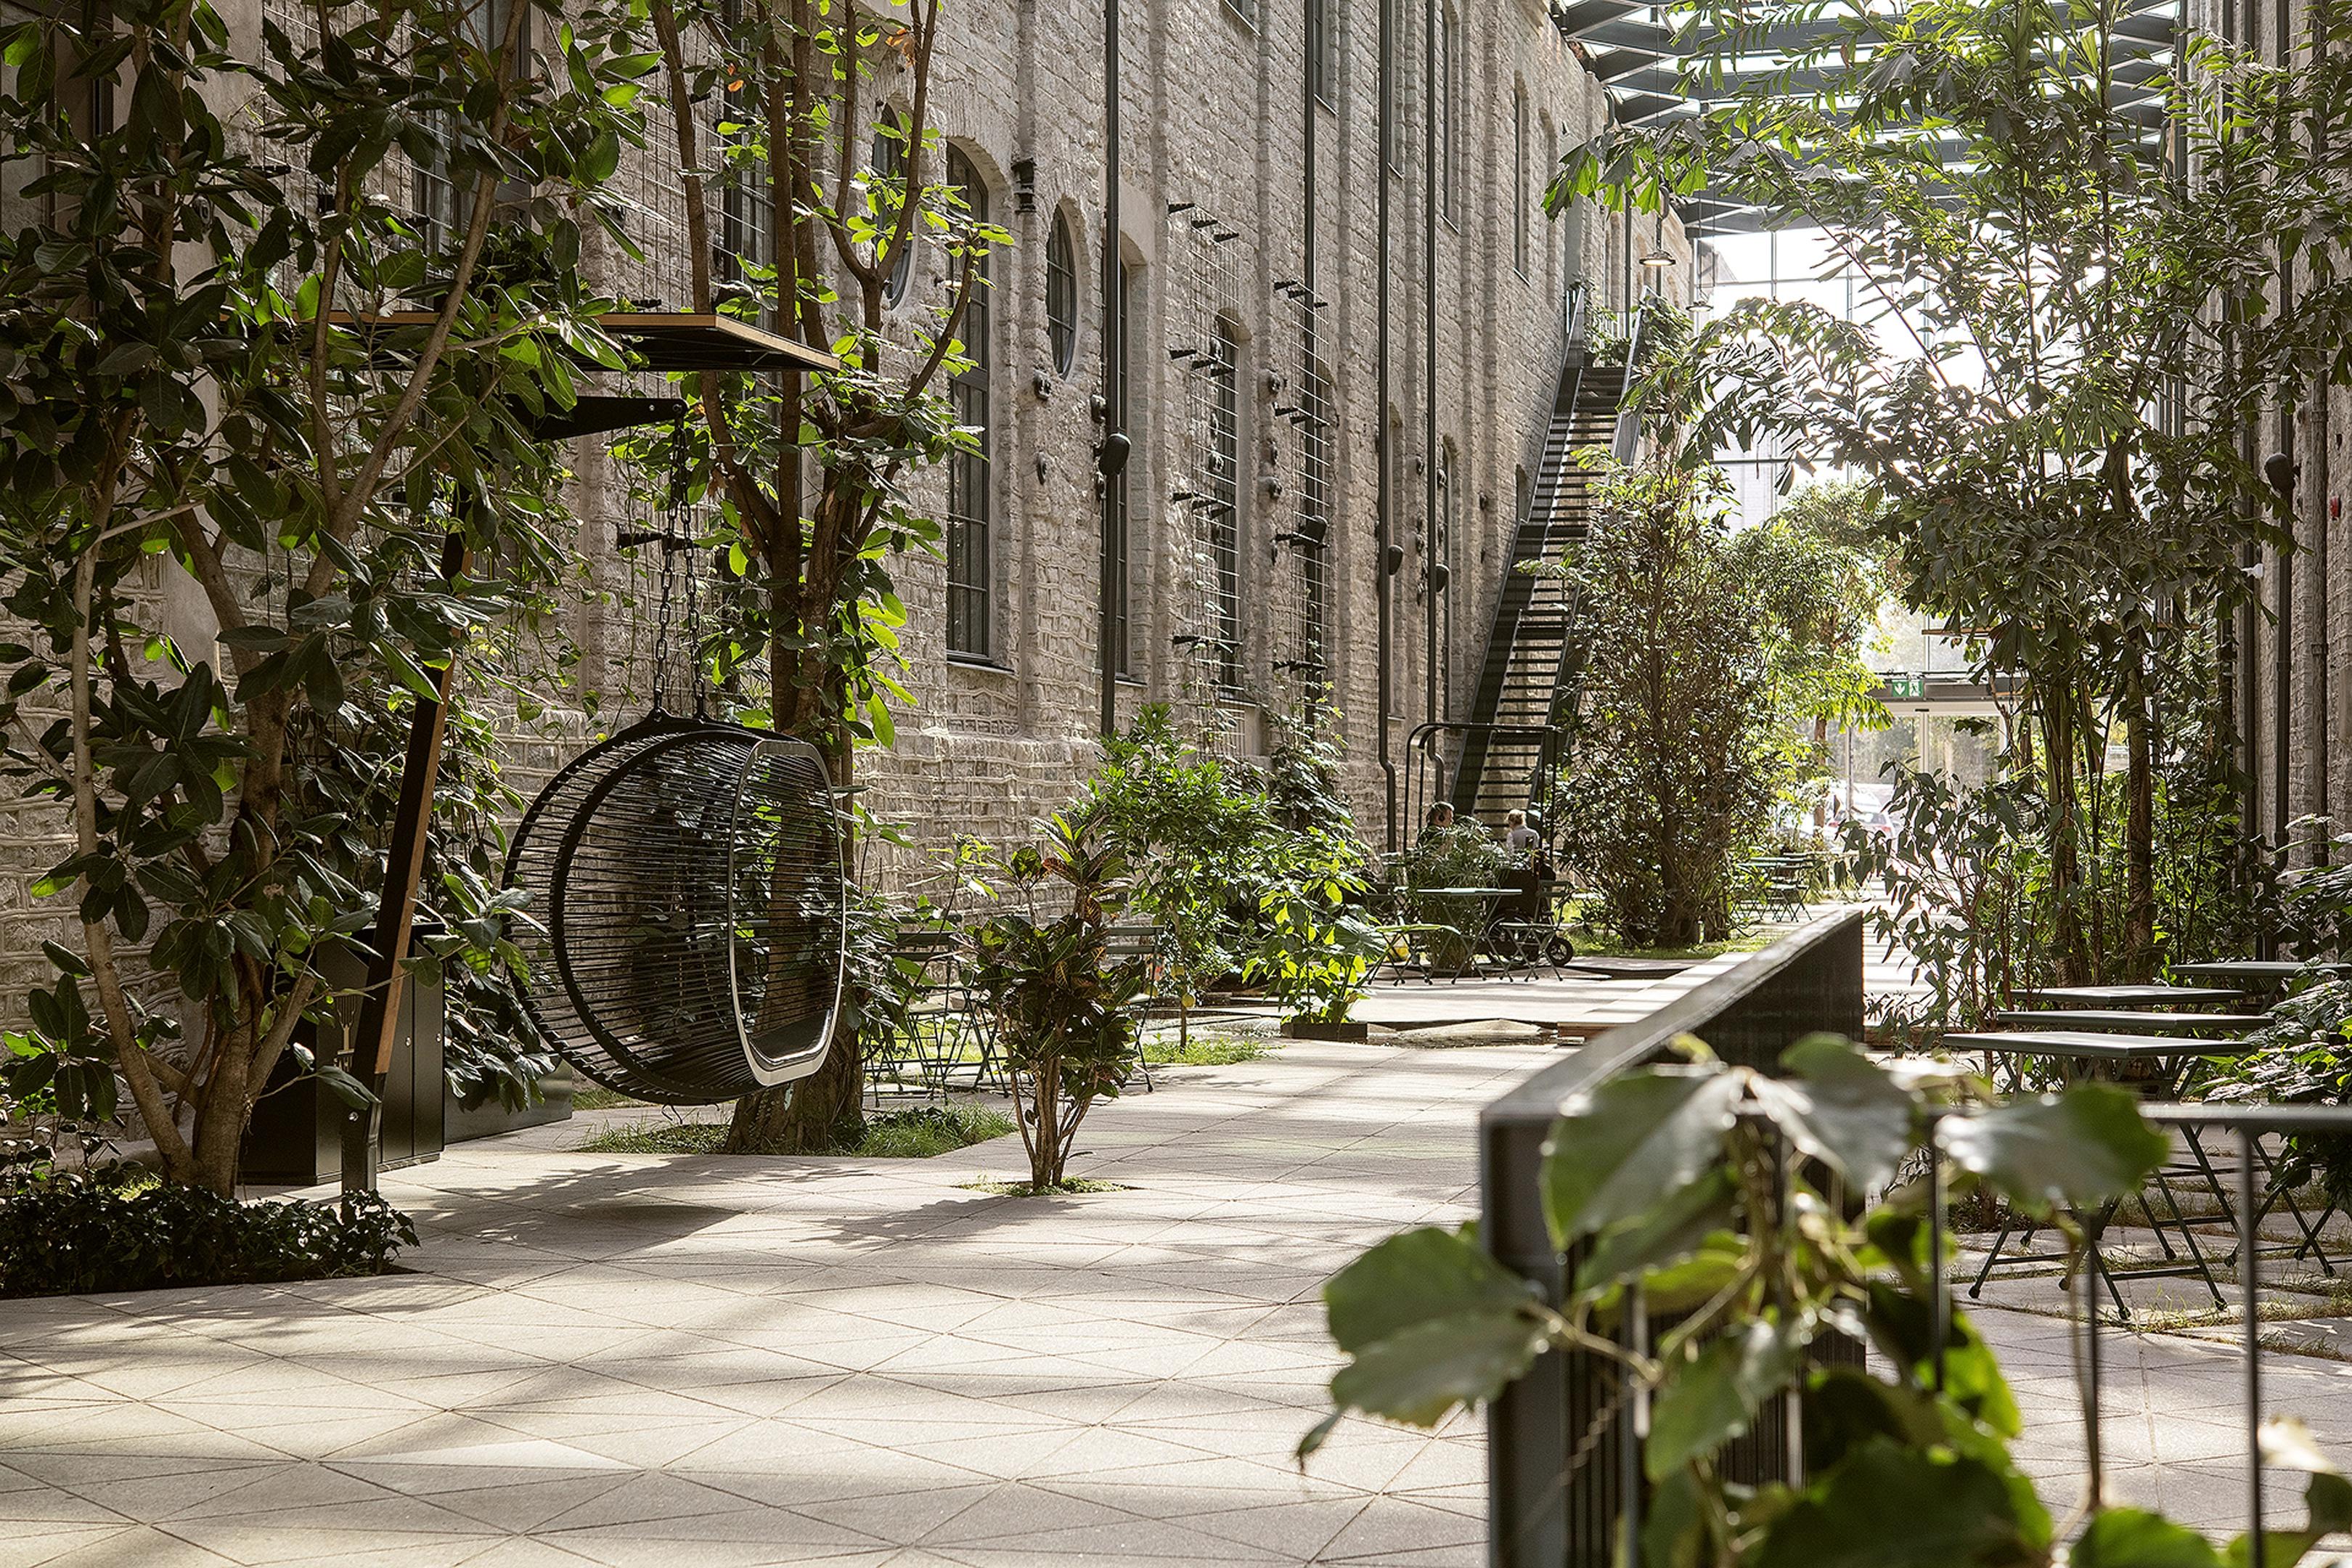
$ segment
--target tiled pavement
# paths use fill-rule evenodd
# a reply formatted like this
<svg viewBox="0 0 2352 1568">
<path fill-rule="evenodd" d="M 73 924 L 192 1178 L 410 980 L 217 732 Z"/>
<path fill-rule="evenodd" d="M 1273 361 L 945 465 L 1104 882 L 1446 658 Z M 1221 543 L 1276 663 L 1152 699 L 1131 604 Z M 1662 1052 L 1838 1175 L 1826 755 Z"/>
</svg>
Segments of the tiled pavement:
<svg viewBox="0 0 2352 1568">
<path fill-rule="evenodd" d="M 990 1196 L 963 1184 L 1020 1169 L 1013 1140 L 928 1162 L 778 1162 L 567 1153 L 579 1131 L 557 1126 L 463 1150 L 387 1183 L 427 1233 L 408 1276 L 302 1286 L 0 1304 L 0 1568 L 311 1563 L 557 1568 L 591 1564 L 863 1564 L 1479 1563 L 1483 1510 L 1478 1426 L 1460 1419 L 1434 1437 L 1350 1422 L 1303 1473 L 1290 1449 L 1320 1411 L 1332 1363 L 1315 1291 L 1360 1246 L 1399 1226 L 1466 1213 L 1474 1108 L 1551 1054 L 1524 1046 L 1438 1051 L 1297 1043 L 1259 1062 L 1162 1073 L 1160 1090 L 1097 1111 L 1080 1165 L 1126 1190 L 1045 1201 Z M 2112 1490 L 2219 1531 L 2242 1517 L 2235 1350 L 2180 1337 L 2109 1334 L 2105 1446 Z M 2085 1468 L 2063 1328 L 2049 1317 L 1988 1307 L 1978 1321 L 2004 1357 L 2032 1427 L 2020 1449 L 2063 1514 Z M 2339 1414 L 2352 1365 L 2283 1355 L 2265 1361 L 2270 1410 L 2305 1415 L 2340 1456 L 2352 1422 Z"/>
<path fill-rule="evenodd" d="M 1301 1044 L 1240 1067 L 1162 1073 L 1160 1089 L 1097 1110 L 1076 1169 L 1128 1189 L 1047 1201 L 993 1196 L 960 1184 L 1022 1168 L 1015 1139 L 928 1162 L 788 1162 L 561 1153 L 561 1128 L 471 1146 L 386 1182 L 426 1233 L 409 1276 L 309 1285 L 0 1303 L 0 1568 L 336 1563 L 492 1568 L 735 1564 L 1474 1563 L 1481 1560 L 1482 1447 L 1475 1421 L 1430 1436 L 1352 1422 L 1301 1473 L 1291 1448 L 1320 1412 L 1334 1358 L 1323 1336 L 1317 1289 L 1354 1251 L 1394 1228 L 1466 1212 L 1475 1107 L 1549 1056 L 1524 1047 L 1438 1052 Z"/>
</svg>

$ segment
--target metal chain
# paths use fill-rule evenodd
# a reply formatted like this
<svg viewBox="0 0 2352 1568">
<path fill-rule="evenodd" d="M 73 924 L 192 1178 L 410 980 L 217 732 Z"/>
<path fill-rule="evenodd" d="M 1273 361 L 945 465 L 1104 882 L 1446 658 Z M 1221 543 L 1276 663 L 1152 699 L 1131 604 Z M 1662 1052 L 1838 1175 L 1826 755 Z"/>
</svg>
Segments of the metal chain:
<svg viewBox="0 0 2352 1568">
<path fill-rule="evenodd" d="M 699 596 L 701 547 L 695 536 L 692 514 L 689 510 L 682 543 L 685 552 L 686 594 L 685 633 L 688 668 L 693 688 L 696 718 L 708 719 L 707 696 L 709 682 L 705 679 L 701 658 L 700 638 L 703 631 Z"/>
<path fill-rule="evenodd" d="M 691 530 L 681 539 L 677 521 L 686 501 L 685 425 L 682 415 L 673 426 L 671 474 L 668 493 L 657 536 L 651 540 L 661 552 L 654 650 L 652 708 L 656 712 L 666 711 L 665 699 L 669 658 L 671 607 L 679 552 L 691 546 Z M 698 661 L 698 627 L 694 574 L 689 562 L 688 587 L 687 662 L 691 671 Z M 700 680 L 689 678 L 696 690 L 697 717 L 705 717 Z"/>
<path fill-rule="evenodd" d="M 676 552 L 672 546 L 673 521 L 666 516 L 658 538 L 653 542 L 660 552 L 656 636 L 654 644 L 652 707 L 655 711 L 666 711 L 665 694 L 668 667 L 671 602 L 676 569 Z"/>
</svg>

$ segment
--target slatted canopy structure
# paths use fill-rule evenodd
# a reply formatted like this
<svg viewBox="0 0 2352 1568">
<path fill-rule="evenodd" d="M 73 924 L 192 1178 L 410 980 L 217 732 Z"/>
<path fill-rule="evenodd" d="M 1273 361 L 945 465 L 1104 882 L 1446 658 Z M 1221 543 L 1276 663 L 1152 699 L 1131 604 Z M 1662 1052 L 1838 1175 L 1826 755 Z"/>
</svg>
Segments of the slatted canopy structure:
<svg viewBox="0 0 2352 1568">
<path fill-rule="evenodd" d="M 1718 12 L 1629 3 L 1625 0 L 1551 0 L 1554 24 L 1606 85 L 1617 122 L 1635 126 L 1696 113 L 1770 82 L 1794 91 L 1832 89 L 1849 67 L 1842 57 L 1819 58 L 1848 34 L 1850 18 L 1862 16 L 1895 16 L 1900 5 L 1857 0 L 1840 5 L 1777 5 L 1759 7 L 1734 30 L 1720 26 Z M 2108 25 L 2115 41 L 2114 84 L 2120 113 L 2156 133 L 2166 122 L 2160 80 L 2172 68 L 2180 0 L 2117 0 Z M 1788 221 L 1721 188 L 1677 198 L 1676 209 L 1686 224 L 1720 233 L 1759 232 Z M 2074 7 L 2085 32 L 2100 25 L 2095 7 L 2078 0 Z"/>
</svg>

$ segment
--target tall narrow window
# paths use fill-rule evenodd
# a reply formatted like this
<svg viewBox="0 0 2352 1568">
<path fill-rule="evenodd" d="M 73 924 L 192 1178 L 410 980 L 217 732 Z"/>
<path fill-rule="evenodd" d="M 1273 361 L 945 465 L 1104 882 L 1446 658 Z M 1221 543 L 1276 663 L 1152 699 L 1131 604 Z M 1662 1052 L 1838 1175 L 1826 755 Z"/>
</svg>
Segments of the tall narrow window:
<svg viewBox="0 0 2352 1568">
<path fill-rule="evenodd" d="M 1317 100 L 1328 108 L 1336 107 L 1339 68 L 1338 31 L 1333 12 L 1338 0 L 1305 0 L 1306 50 L 1309 89 Z"/>
<path fill-rule="evenodd" d="M 1512 106 L 1513 122 L 1513 179 L 1511 202 L 1513 216 L 1513 254 L 1515 268 L 1523 279 L 1528 275 L 1528 246 L 1531 199 L 1529 190 L 1529 153 L 1527 97 L 1523 87 L 1515 86 Z"/>
<path fill-rule="evenodd" d="M 1211 409 L 1212 491 L 1209 511 L 1210 550 L 1214 575 L 1214 619 L 1219 684 L 1236 689 L 1243 680 L 1241 596 L 1241 437 L 1238 366 L 1239 342 L 1232 324 L 1221 318 L 1216 324 Z"/>
<path fill-rule="evenodd" d="M 910 122 L 904 113 L 894 109 L 886 110 L 877 129 L 867 185 L 868 212 L 877 234 L 877 257 L 889 258 L 891 268 L 885 289 L 885 303 L 895 307 L 904 297 L 910 282 L 915 239 L 921 231 L 920 219 L 911 225 L 905 243 L 890 247 L 903 205 L 908 197 Z"/>
<path fill-rule="evenodd" d="M 1130 635 L 1129 537 L 1132 494 L 1138 463 L 1131 459 L 1112 482 L 1110 527 L 1108 544 L 1111 589 L 1111 623 L 1109 643 L 1116 674 L 1130 673 Z M 1110 374 L 1111 395 L 1118 413 L 1119 429 L 1127 432 L 1132 442 L 1130 385 L 1133 276 L 1123 259 L 1120 266 L 1117 305 L 1118 355 Z"/>
<path fill-rule="evenodd" d="M 1074 243 L 1066 214 L 1056 214 L 1048 237 L 1045 256 L 1045 310 L 1050 349 L 1056 375 L 1068 376 L 1076 359 L 1077 330 L 1077 292 Z"/>
<path fill-rule="evenodd" d="M 1457 76 L 1460 53 L 1459 26 L 1454 12 L 1449 6 L 1440 11 L 1435 79 L 1431 86 L 1433 107 L 1432 132 L 1437 139 L 1436 157 L 1439 210 L 1449 224 L 1458 224 L 1460 215 L 1457 160 L 1459 141 L 1457 121 L 1460 92 Z"/>
<path fill-rule="evenodd" d="M 769 265 L 772 258 L 769 239 L 770 200 L 765 179 L 766 164 L 751 152 L 758 144 L 754 105 L 750 101 L 746 72 L 722 71 L 722 88 L 713 112 L 715 139 L 722 163 L 718 233 L 714 237 L 714 274 L 752 302 L 752 315 L 760 314 L 759 297 L 751 273 Z"/>
<path fill-rule="evenodd" d="M 950 460 L 947 539 L 948 648 L 951 653 L 982 658 L 992 656 L 992 569 L 991 552 L 992 494 L 991 323 L 986 257 L 979 258 L 960 334 L 967 363 L 951 377 L 950 392 L 958 425 L 972 432 L 972 447 L 957 452 Z M 988 194 L 962 153 L 951 147 L 947 159 L 947 182 L 959 195 L 970 221 L 980 225 L 988 219 Z"/>
</svg>

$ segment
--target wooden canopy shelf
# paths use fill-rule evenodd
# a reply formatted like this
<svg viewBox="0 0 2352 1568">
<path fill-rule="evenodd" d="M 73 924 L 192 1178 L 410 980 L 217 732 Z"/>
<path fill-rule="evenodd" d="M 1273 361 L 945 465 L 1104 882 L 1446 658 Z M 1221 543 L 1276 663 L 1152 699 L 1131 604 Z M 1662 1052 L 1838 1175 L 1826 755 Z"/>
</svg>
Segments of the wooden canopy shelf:
<svg viewBox="0 0 2352 1568">
<path fill-rule="evenodd" d="M 835 356 L 730 317 L 716 313 L 630 311 L 601 313 L 595 319 L 601 327 L 640 362 L 637 367 L 659 372 L 827 370 L 839 367 Z M 358 328 L 409 328 L 429 324 L 437 319 L 434 311 L 414 310 L 365 313 L 337 310 L 330 315 L 331 321 Z"/>
</svg>

